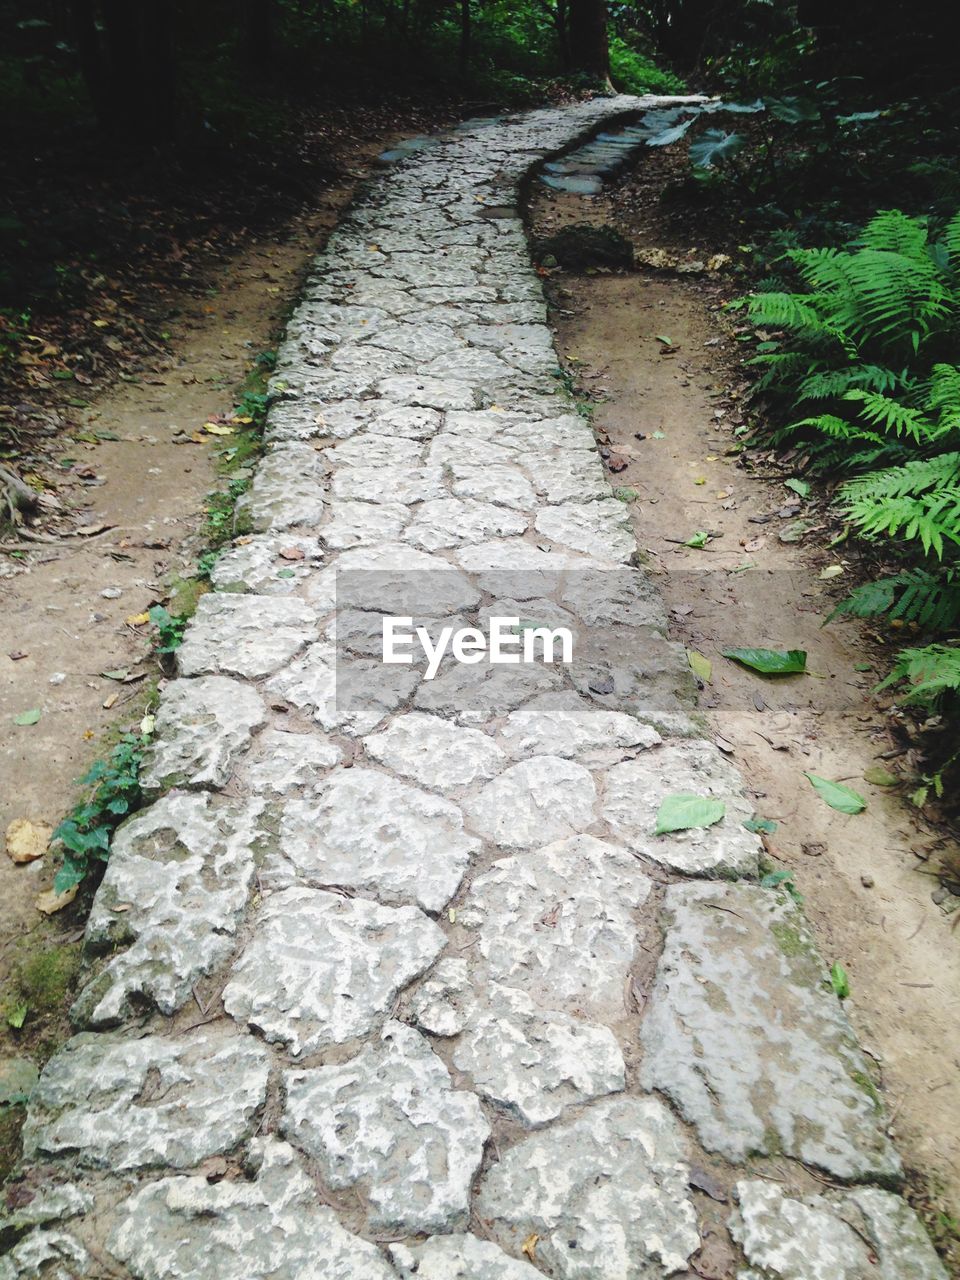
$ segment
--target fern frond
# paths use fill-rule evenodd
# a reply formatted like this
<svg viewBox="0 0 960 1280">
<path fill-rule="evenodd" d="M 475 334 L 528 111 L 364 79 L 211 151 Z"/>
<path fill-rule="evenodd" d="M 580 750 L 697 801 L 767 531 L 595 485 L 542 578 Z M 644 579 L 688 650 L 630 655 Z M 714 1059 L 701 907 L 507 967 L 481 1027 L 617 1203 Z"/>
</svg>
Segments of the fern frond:
<svg viewBox="0 0 960 1280">
<path fill-rule="evenodd" d="M 858 389 L 847 391 L 843 398 L 848 401 L 859 402 L 862 406 L 861 413 L 868 422 L 898 436 L 905 436 L 918 443 L 931 438 L 935 430 L 934 425 L 918 410 L 880 393 Z"/>
<path fill-rule="evenodd" d="M 809 295 L 780 292 L 750 295 L 748 313 L 752 323 L 766 327 L 790 329 L 806 334 L 816 334 L 824 329 L 824 324 Z"/>
<path fill-rule="evenodd" d="M 947 224 L 944 230 L 942 241 L 946 248 L 952 265 L 956 268 L 960 267 L 960 211 L 958 211 Z"/>
<path fill-rule="evenodd" d="M 919 541 L 925 554 L 942 558 L 946 541 L 960 546 L 960 453 L 949 453 L 930 459 L 916 460 L 846 482 L 840 491 L 840 500 L 848 519 L 867 535 L 882 535 Z"/>
<path fill-rule="evenodd" d="M 857 388 L 879 392 L 887 392 L 895 389 L 899 381 L 898 374 L 880 365 L 855 365 L 845 368 L 810 373 L 798 386 L 797 400 L 807 399 L 811 400 L 839 398 L 852 389 Z"/>
<path fill-rule="evenodd" d="M 906 683 L 911 687 L 903 700 L 932 706 L 947 693 L 960 690 L 960 648 L 943 644 L 932 644 L 921 648 L 903 650 L 898 655 L 894 666 L 890 673 L 877 687 L 881 689 L 900 683 Z"/>
<path fill-rule="evenodd" d="M 922 220 L 910 217 L 900 210 L 893 209 L 878 212 L 867 224 L 862 233 L 860 243 L 867 248 L 901 255 L 919 262 L 926 254 L 928 239 L 927 227 Z"/>
</svg>

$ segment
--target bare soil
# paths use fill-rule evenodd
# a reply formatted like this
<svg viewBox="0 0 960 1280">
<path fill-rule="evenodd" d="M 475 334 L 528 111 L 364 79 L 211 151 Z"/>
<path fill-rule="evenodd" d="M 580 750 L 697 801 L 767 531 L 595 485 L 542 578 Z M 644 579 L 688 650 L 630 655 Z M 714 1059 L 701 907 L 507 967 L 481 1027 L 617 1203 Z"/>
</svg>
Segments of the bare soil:
<svg viewBox="0 0 960 1280">
<path fill-rule="evenodd" d="M 957 859 L 957 845 L 947 833 L 930 828 L 906 800 L 907 785 L 872 786 L 863 775 L 877 765 L 896 774 L 904 752 L 893 735 L 884 703 L 871 693 L 883 665 L 867 629 L 852 621 L 821 625 L 855 566 L 843 548 L 827 549 L 829 519 L 814 495 L 804 504 L 777 479 L 764 478 L 743 465 L 734 431 L 744 419 L 736 340 L 718 305 L 739 288 L 719 273 L 640 268 L 621 274 L 548 272 L 556 343 L 574 380 L 595 400 L 594 417 L 615 485 L 637 491 L 630 508 L 639 540 L 671 610 L 672 635 L 713 664 L 699 700 L 711 732 L 740 767 L 761 816 L 778 824 L 765 841 L 772 866 L 792 870 L 827 963 L 840 962 L 850 975 L 848 1010 L 867 1050 L 880 1065 L 892 1127 L 929 1223 L 937 1227 L 937 1211 L 956 1214 L 960 1196 L 960 935 L 931 896 L 939 887 L 938 858 Z M 664 182 L 642 157 L 637 173 L 609 195 L 586 200 L 535 189 L 529 219 L 538 237 L 572 222 L 609 222 L 631 239 L 641 258 L 662 247 L 676 266 L 708 260 L 716 247 L 697 240 L 697 228 L 664 214 L 656 201 Z M 807 650 L 809 675 L 773 678 L 757 675 L 720 656 L 728 646 Z M 852 786 L 869 801 L 865 813 L 847 817 L 826 806 L 803 776 L 805 771 Z M 799 543 L 780 539 L 800 518 L 810 525 Z M 681 545 L 699 530 L 713 535 L 702 550 Z M 957 1254 L 956 1237 L 940 1233 L 946 1252 Z M 843 573 L 821 580 L 821 570 L 838 564 Z"/>
</svg>

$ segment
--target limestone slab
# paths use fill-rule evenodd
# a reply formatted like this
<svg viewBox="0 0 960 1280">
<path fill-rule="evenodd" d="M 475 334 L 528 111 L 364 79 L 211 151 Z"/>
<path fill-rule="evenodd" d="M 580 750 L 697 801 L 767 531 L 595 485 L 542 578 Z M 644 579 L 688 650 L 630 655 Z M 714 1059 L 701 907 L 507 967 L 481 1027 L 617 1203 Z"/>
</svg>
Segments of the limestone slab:
<svg viewBox="0 0 960 1280">
<path fill-rule="evenodd" d="M 520 1262 L 511 1258 L 492 1242 L 467 1234 L 434 1236 L 421 1244 L 394 1244 L 389 1247 L 391 1261 L 403 1280 L 531 1280 L 531 1269 L 527 1261 Z"/>
<path fill-rule="evenodd" d="M 616 499 L 606 498 L 594 502 L 567 503 L 545 508 L 536 517 L 536 528 L 539 533 L 562 546 L 587 553 L 610 562 L 629 562 L 637 555 L 637 545 L 625 504 Z"/>
<path fill-rule="evenodd" d="M 545 755 L 526 760 L 512 766 L 484 786 L 477 795 L 465 803 L 464 809 L 472 829 L 483 838 L 505 849 L 523 849 L 583 832 L 596 822 L 596 789 L 590 773 L 581 766 L 558 756 Z"/>
<path fill-rule="evenodd" d="M 287 702 L 311 716 L 327 731 L 339 730 L 352 735 L 363 735 L 372 732 L 390 712 L 409 698 L 418 683 L 418 674 L 407 667 L 396 665 L 386 666 L 378 659 L 353 658 L 338 652 L 333 644 L 326 640 L 310 646 L 303 655 L 274 677 L 266 686 L 268 693 Z"/>
<path fill-rule="evenodd" d="M 469 665 L 450 663 L 442 669 L 434 680 L 420 684 L 414 700 L 417 708 L 454 718 L 464 725 L 484 725 L 492 718 L 512 711 L 543 691 L 559 688 L 562 680 L 558 668 L 539 665 L 504 666 L 487 664 Z"/>
<path fill-rule="evenodd" d="M 560 691 L 539 695 L 508 717 L 499 735 L 499 740 L 505 751 L 514 759 L 547 754 L 582 760 L 611 754 L 620 755 L 625 749 L 640 751 L 659 745 L 662 740 L 657 732 L 628 714 L 603 710 L 577 693 Z"/>
<path fill-rule="evenodd" d="M 210 1182 L 203 1176 L 165 1178 L 142 1188 L 121 1204 L 107 1245 L 113 1256 L 125 1263 L 136 1280 L 165 1280 L 176 1275 L 201 1280 L 392 1280 L 396 1274 L 374 1245 L 346 1231 L 331 1208 L 318 1202 L 315 1186 L 290 1145 L 269 1137 L 252 1142 L 247 1177 Z"/>
<path fill-rule="evenodd" d="M 282 595 L 291 594 L 301 582 L 323 563 L 323 552 L 316 538 L 282 533 L 257 535 L 236 544 L 218 557 L 210 573 L 211 582 L 218 591 L 246 591 L 263 595 L 273 594 Z"/>
<path fill-rule="evenodd" d="M 328 505 L 328 518 L 320 530 L 321 541 L 332 550 L 344 550 L 359 546 L 375 546 L 385 542 L 396 542 L 409 518 L 408 507 L 399 503 L 344 500 L 334 498 Z"/>
<path fill-rule="evenodd" d="M 614 834 L 643 856 L 683 873 L 729 876 L 756 876 L 761 847 L 759 838 L 742 826 L 753 812 L 753 806 L 744 795 L 742 777 L 712 743 L 696 740 L 663 745 L 630 761 L 614 765 L 605 776 L 603 815 Z M 659 808 L 665 797 L 676 794 L 690 794 L 722 800 L 726 815 L 713 826 L 654 835 Z"/>
<path fill-rule="evenodd" d="M 196 982 L 229 958 L 255 871 L 256 804 L 217 804 L 210 796 L 174 792 L 124 823 L 113 836 L 110 860 L 87 921 L 85 943 L 89 952 L 112 952 L 104 969 L 83 988 L 71 1012 L 76 1023 L 96 1026 L 113 1025 L 132 1012 L 132 1002 L 149 1002 L 169 1016 L 187 1001 Z"/>
<path fill-rule="evenodd" d="M 148 793 L 175 787 L 224 787 L 238 759 L 249 746 L 253 733 L 265 723 L 266 707 L 254 688 L 234 680 L 218 676 L 173 680 L 165 687 L 156 716 L 155 733 L 145 754 L 140 779 L 142 788 Z"/>
<path fill-rule="evenodd" d="M 741 1164 L 753 1153 L 785 1153 L 845 1180 L 896 1177 L 901 1165 L 887 1137 L 866 1061 L 840 1003 L 832 990 L 803 915 L 786 894 L 743 883 L 732 885 L 699 882 L 669 886 L 665 898 L 666 941 L 640 1035 L 646 1052 L 640 1074 L 645 1087 L 661 1089 L 695 1128 L 705 1147 Z"/>
<path fill-rule="evenodd" d="M 311 527 L 318 524 L 323 512 L 325 489 L 325 474 L 320 458 L 310 446 L 303 444 L 284 444 L 278 446 L 260 461 L 251 489 L 237 500 L 237 511 L 249 519 L 255 531 L 281 530 L 300 525 Z"/>
<path fill-rule="evenodd" d="M 387 903 L 412 903 L 436 914 L 453 897 L 480 842 L 464 834 L 461 810 L 447 801 L 376 770 L 357 767 L 335 773 L 304 798 L 288 798 L 283 808 L 278 854 L 267 857 L 263 880 L 269 884 L 289 884 L 291 879 L 316 886 L 335 885 L 348 887 Z"/>
<path fill-rule="evenodd" d="M 377 468 L 373 466 L 354 466 L 339 469 L 331 479 L 331 492 L 334 497 L 345 500 L 356 500 L 372 503 L 381 503 L 406 505 L 446 496 L 448 492 L 442 468 L 433 466 Z"/>
<path fill-rule="evenodd" d="M 363 741 L 366 753 L 395 772 L 441 792 L 453 792 L 479 781 L 491 778 L 507 765 L 507 758 L 491 737 L 480 731 L 456 725 L 442 718 L 415 711 L 398 717 L 381 733 L 369 736 Z"/>
<path fill-rule="evenodd" d="M 530 523 L 527 517 L 505 507 L 469 499 L 451 498 L 423 502 L 404 534 L 405 540 L 428 551 L 483 541 L 489 538 L 522 534 Z"/>
<path fill-rule="evenodd" d="M 497 861 L 490 870 L 475 879 L 457 918 L 462 926 L 479 934 L 477 950 L 482 958 L 484 979 L 522 990 L 548 1008 L 561 1009 L 599 1023 L 615 1022 L 623 1016 L 625 984 L 636 954 L 638 929 L 635 914 L 648 898 L 652 884 L 626 850 L 584 834 Z"/>
<path fill-rule="evenodd" d="M 477 997 L 463 1033 L 458 1037 L 452 1052 L 452 1063 L 469 1077 L 476 1091 L 528 1127 L 538 1127 L 553 1121 L 569 1106 L 621 1091 L 625 1085 L 625 1064 L 615 1036 L 607 1026 L 597 1026 L 555 1010 L 545 1009 L 522 991 L 490 983 Z"/>
<path fill-rule="evenodd" d="M 318 635 L 315 611 L 300 600 L 224 593 L 208 593 L 202 596 L 177 654 L 178 669 L 185 677 L 217 672 L 256 680 L 275 672 Z"/>
<path fill-rule="evenodd" d="M 763 1276 L 779 1280 L 947 1280 L 947 1274 L 913 1209 L 898 1196 L 876 1188 L 863 1188 L 801 1198 L 785 1194 L 782 1188 L 769 1182 L 742 1181 L 737 1184 L 738 1209 L 731 1218 L 731 1234 L 742 1247 L 749 1263 Z"/>
<path fill-rule="evenodd" d="M 679 1127 L 665 1107 L 655 1098 L 625 1098 L 595 1103 L 574 1121 L 560 1122 L 515 1144 L 482 1179 L 477 1198 L 477 1212 L 506 1251 L 521 1259 L 523 1244 L 534 1234 L 539 1267 L 564 1280 L 659 1280 L 685 1268 L 690 1255 L 700 1247 L 700 1236 L 687 1185 L 686 1151 Z"/>
<path fill-rule="evenodd" d="M 354 1058 L 339 1064 L 285 1074 L 286 1103 L 282 1130 L 316 1161 L 325 1180 L 335 1191 L 360 1186 L 370 1207 L 369 1227 L 396 1233 L 443 1232 L 466 1226 L 471 1188 L 490 1129 L 475 1095 L 453 1088 L 447 1069 L 418 1032 L 398 1022 L 388 1022 L 380 1039 Z"/>
<path fill-rule="evenodd" d="M 415 907 L 387 907 L 369 901 L 305 888 L 292 888 L 268 896 L 256 922 L 256 933 L 235 966 L 223 996 L 224 1007 L 235 1019 L 256 1025 L 268 1041 L 284 1043 L 295 1056 L 347 1041 L 369 1032 L 380 1018 L 391 1009 L 399 991 L 432 963 L 444 946 L 445 938 L 438 926 Z"/>
<path fill-rule="evenodd" d="M 248 759 L 242 775 L 244 784 L 257 794 L 285 795 L 296 788 L 316 784 L 320 776 L 340 762 L 343 754 L 341 748 L 329 738 L 321 734 L 294 732 L 270 729 L 258 737 L 255 755 Z"/>
<path fill-rule="evenodd" d="M 73 1158 L 81 1167 L 114 1171 L 147 1168 L 183 1168 L 230 1149 L 251 1135 L 266 1095 L 269 1060 L 266 1050 L 249 1036 L 226 1037 L 209 1029 L 176 1039 L 153 1034 L 135 1039 L 115 1033 L 82 1033 L 69 1040 L 48 1063 L 33 1094 L 23 1132 L 24 1154 L 27 1160 Z"/>
</svg>

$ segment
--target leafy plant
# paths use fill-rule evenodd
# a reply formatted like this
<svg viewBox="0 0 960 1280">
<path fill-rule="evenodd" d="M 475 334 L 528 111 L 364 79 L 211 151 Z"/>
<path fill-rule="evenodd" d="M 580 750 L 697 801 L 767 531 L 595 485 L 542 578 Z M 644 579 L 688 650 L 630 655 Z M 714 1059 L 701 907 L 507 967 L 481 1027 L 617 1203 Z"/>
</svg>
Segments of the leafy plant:
<svg viewBox="0 0 960 1280">
<path fill-rule="evenodd" d="M 158 605 L 152 607 L 149 611 L 149 619 L 157 631 L 156 649 L 159 654 L 166 655 L 173 653 L 181 644 L 188 619 L 171 613 L 163 606 Z"/>
<path fill-rule="evenodd" d="M 124 735 L 106 760 L 97 761 L 80 781 L 80 785 L 92 787 L 91 793 L 85 802 L 75 807 L 53 832 L 52 840 L 63 847 L 63 862 L 55 877 L 54 888 L 56 893 L 62 893 L 80 883 L 97 863 L 107 860 L 112 832 L 117 825 L 140 805 L 139 769 L 147 740 L 145 736 L 130 733 Z"/>
</svg>

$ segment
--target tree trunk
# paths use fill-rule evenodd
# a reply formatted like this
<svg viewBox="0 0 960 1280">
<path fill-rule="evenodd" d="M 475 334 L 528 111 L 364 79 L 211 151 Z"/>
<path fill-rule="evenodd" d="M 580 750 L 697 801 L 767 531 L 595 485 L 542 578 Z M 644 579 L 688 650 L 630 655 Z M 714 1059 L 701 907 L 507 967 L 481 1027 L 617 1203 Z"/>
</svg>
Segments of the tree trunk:
<svg viewBox="0 0 960 1280">
<path fill-rule="evenodd" d="M 570 0 L 569 11 L 569 39 L 572 65 L 576 69 L 605 82 L 609 81 L 609 63 L 606 0 Z"/>
</svg>

